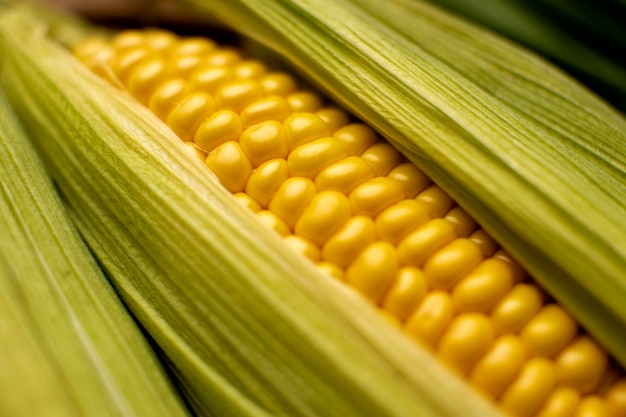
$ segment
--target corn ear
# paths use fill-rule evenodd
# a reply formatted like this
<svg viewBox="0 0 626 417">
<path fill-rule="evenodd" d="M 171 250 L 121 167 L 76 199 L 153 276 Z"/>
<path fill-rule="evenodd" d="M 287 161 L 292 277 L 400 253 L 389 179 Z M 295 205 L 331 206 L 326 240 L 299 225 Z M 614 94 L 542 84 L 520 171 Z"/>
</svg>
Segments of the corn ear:
<svg viewBox="0 0 626 417">
<path fill-rule="evenodd" d="M 148 343 L 108 282 L 68 217 L 49 177 L 44 171 L 40 160 L 12 114 L 4 94 L 0 89 L 0 231 L 0 355 L 4 364 L 0 367 L 0 415 L 5 417 L 30 416 L 36 417 L 77 416 L 187 416 L 187 411 Z"/>
<path fill-rule="evenodd" d="M 131 310 L 167 356 L 199 415 L 275 416 L 494 416 L 501 415 L 466 385 L 382 319 L 364 300 L 340 287 L 299 256 L 284 250 L 283 241 L 269 232 L 219 184 L 163 123 L 126 95 L 104 84 L 57 45 L 45 38 L 45 29 L 23 13 L 8 13 L 0 18 L 0 41 L 7 56 L 2 80 L 14 108 L 25 122 L 70 207 L 80 229 Z M 449 392 L 454 392 L 456 401 L 449 401 Z"/>
<path fill-rule="evenodd" d="M 625 365 L 626 353 L 621 336 L 626 329 L 626 206 L 626 121 L 617 111 L 558 70 L 524 50 L 422 2 L 399 0 L 387 2 L 368 1 L 290 0 L 281 2 L 186 0 L 189 5 L 209 15 L 218 17 L 231 27 L 273 48 L 340 102 L 371 125 L 429 175 L 531 272 L 538 282 L 571 311 Z"/>
</svg>

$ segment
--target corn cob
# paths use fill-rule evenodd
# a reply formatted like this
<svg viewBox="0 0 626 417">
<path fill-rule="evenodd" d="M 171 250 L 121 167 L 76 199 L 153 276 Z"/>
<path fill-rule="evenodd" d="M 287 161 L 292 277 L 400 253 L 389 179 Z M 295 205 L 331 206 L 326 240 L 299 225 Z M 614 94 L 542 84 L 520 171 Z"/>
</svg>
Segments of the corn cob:
<svg viewBox="0 0 626 417">
<path fill-rule="evenodd" d="M 10 110 L 4 94 L 0 89 L 0 352 L 3 361 L 0 367 L 0 413 L 3 417 L 122 416 L 188 416 L 187 411 L 147 342 L 107 281 L 67 216 L 48 176 L 41 167 L 40 160 Z"/>
<path fill-rule="evenodd" d="M 565 396 L 566 398 L 568 397 L 566 396 Z"/>
<path fill-rule="evenodd" d="M 168 31 L 124 31 L 109 41 L 100 38 L 88 40 L 75 49 L 76 56 L 97 73 L 131 93 L 167 124 L 219 179 L 222 185 L 257 215 L 258 219 L 283 237 L 285 243 L 315 263 L 323 271 L 357 291 L 380 308 L 383 315 L 431 350 L 448 365 L 513 416 L 618 416 L 626 414 L 626 380 L 593 338 L 581 331 L 572 317 L 531 281 L 523 269 L 460 207 L 422 172 L 364 124 L 354 122 L 342 109 L 326 105 L 318 94 L 298 89 L 296 79 L 284 73 L 270 72 L 261 62 L 244 59 L 231 48 L 218 48 L 213 41 L 203 38 L 179 38 Z"/>
</svg>

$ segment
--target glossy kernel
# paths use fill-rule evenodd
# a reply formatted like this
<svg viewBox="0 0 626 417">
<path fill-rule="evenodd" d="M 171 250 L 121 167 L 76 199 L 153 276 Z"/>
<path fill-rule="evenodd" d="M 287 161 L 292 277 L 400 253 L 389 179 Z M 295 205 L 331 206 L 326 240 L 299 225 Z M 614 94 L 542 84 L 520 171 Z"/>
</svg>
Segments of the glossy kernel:
<svg viewBox="0 0 626 417">
<path fill-rule="evenodd" d="M 372 217 L 376 216 L 386 208 L 403 199 L 403 192 L 399 184 L 384 177 L 376 177 L 357 186 L 349 195 L 349 199 L 354 213 L 366 215 Z"/>
<path fill-rule="evenodd" d="M 335 132 L 342 127 L 348 124 L 350 120 L 349 115 L 344 111 L 336 107 L 327 107 L 316 111 L 315 112 L 316 115 L 325 122 L 328 127 L 331 134 Z"/>
<path fill-rule="evenodd" d="M 438 289 L 449 290 L 462 278 L 478 265 L 483 259 L 478 247 L 468 240 L 463 238 L 454 240 L 433 253 L 425 263 L 423 269 L 431 287 Z"/>
<path fill-rule="evenodd" d="M 484 229 L 480 228 L 469 234 L 468 238 L 476 244 L 478 245 L 484 257 L 490 257 L 498 248 L 498 244 Z"/>
<path fill-rule="evenodd" d="M 344 145 L 349 155 L 356 156 L 360 155 L 368 148 L 377 142 L 378 138 L 376 133 L 373 129 L 366 125 L 361 123 L 354 123 L 343 127 L 333 133 L 333 136 L 340 140 Z"/>
<path fill-rule="evenodd" d="M 346 280 L 349 285 L 361 293 L 367 298 L 376 304 L 380 302 L 385 293 L 392 283 L 398 267 L 397 255 L 394 247 L 390 243 L 378 241 L 370 244 L 360 253 L 346 271 Z"/>
<path fill-rule="evenodd" d="M 374 177 L 374 173 L 370 166 L 363 160 L 359 157 L 354 156 L 350 156 L 325 167 L 315 178 L 315 183 L 319 190 L 333 190 L 348 194 L 357 186 L 369 180 Z"/>
<path fill-rule="evenodd" d="M 348 201 L 344 194 L 333 191 L 320 191 L 312 200 L 310 204 L 304 211 L 297 222 L 294 229 L 296 234 L 304 237 L 321 246 L 334 233 L 351 218 L 350 207 Z"/>
<path fill-rule="evenodd" d="M 262 164 L 253 170 L 246 184 L 245 193 L 258 202 L 261 207 L 266 208 L 269 204 L 275 193 L 289 176 L 288 171 L 287 164 L 284 159 L 272 159 Z"/>
<path fill-rule="evenodd" d="M 606 406 L 602 398 L 596 395 L 589 395 L 582 398 L 580 402 L 574 415 L 574 417 L 608 417 L 608 411 Z"/>
<path fill-rule="evenodd" d="M 453 226 L 448 222 L 442 219 L 432 219 L 424 225 L 412 232 L 398 243 L 398 249 L 400 260 L 403 265 L 407 265 L 422 266 L 429 256 L 437 250 L 452 241 L 456 237 Z"/>
<path fill-rule="evenodd" d="M 338 265 L 331 262 L 325 261 L 318 261 L 317 264 L 318 269 L 323 273 L 339 281 L 344 281 L 344 269 Z"/>
<path fill-rule="evenodd" d="M 267 69 L 263 63 L 259 61 L 249 59 L 251 60 L 246 60 L 234 66 L 233 70 L 235 74 L 238 78 L 256 79 L 266 74 Z"/>
<path fill-rule="evenodd" d="M 536 417 L 572 417 L 574 414 L 580 400 L 579 394 L 573 389 L 565 387 L 560 387 L 553 391 L 542 406 L 540 411 L 537 413 Z"/>
<path fill-rule="evenodd" d="M 195 133 L 201 122 L 212 114 L 215 108 L 212 97 L 204 93 L 192 93 L 184 98 L 170 113 L 166 119 L 166 123 L 179 138 L 184 141 L 193 140 Z"/>
<path fill-rule="evenodd" d="M 237 114 L 230 110 L 220 110 L 215 112 L 201 123 L 196 132 L 194 137 L 194 141 L 197 146 L 206 151 L 211 151 L 216 147 L 221 144 L 228 141 L 238 141 L 243 131 L 241 120 Z"/>
<path fill-rule="evenodd" d="M 364 216 L 353 216 L 333 235 L 328 238 L 322 249 L 322 258 L 344 267 L 354 260 L 359 253 L 368 245 L 376 240 L 376 233 L 374 223 L 371 218 Z"/>
<path fill-rule="evenodd" d="M 285 96 L 295 91 L 296 89 L 296 83 L 293 77 L 285 73 L 271 73 L 261 77 L 259 81 L 264 95 L 276 95 Z"/>
<path fill-rule="evenodd" d="M 218 89 L 215 95 L 215 101 L 217 109 L 227 109 L 239 112 L 248 105 L 261 98 L 262 96 L 262 91 L 260 85 L 254 80 L 241 79 L 229 82 Z"/>
<path fill-rule="evenodd" d="M 531 284 L 517 284 L 497 303 L 491 313 L 492 319 L 497 330 L 500 334 L 517 333 L 540 309 L 543 302 L 543 296 L 540 290 L 535 286 Z"/>
<path fill-rule="evenodd" d="M 235 75 L 231 68 L 223 67 L 217 67 L 207 66 L 195 71 L 190 80 L 190 91 L 199 91 L 214 95 L 218 89 L 235 78 Z"/>
<path fill-rule="evenodd" d="M 431 184 L 431 181 L 421 170 L 411 163 L 405 162 L 406 163 L 401 163 L 394 167 L 387 175 L 388 178 L 401 184 L 405 194 L 405 198 L 412 198 L 416 197 L 418 193 L 422 191 Z"/>
<path fill-rule="evenodd" d="M 158 117 L 162 120 L 166 120 L 167 117 L 177 104 L 181 101 L 188 91 L 188 87 L 186 82 L 178 77 L 165 82 L 158 87 L 152 95 L 148 102 L 149 109 Z"/>
<path fill-rule="evenodd" d="M 557 378 L 560 384 L 576 389 L 579 393 L 584 394 L 592 391 L 598 384 L 608 365 L 608 357 L 606 352 L 595 342 L 589 336 L 579 336 L 567 346 L 559 353 L 555 360 L 555 364 L 557 373 Z"/>
<path fill-rule="evenodd" d="M 267 96 L 251 103 L 243 109 L 240 116 L 243 124 L 246 127 L 259 123 L 267 121 L 272 121 L 283 122 L 291 113 L 288 105 L 284 98 L 277 96 Z"/>
<path fill-rule="evenodd" d="M 511 335 L 506 335 L 498 337 L 473 369 L 469 377 L 472 384 L 478 387 L 495 398 L 499 397 L 511 382 L 518 371 L 522 366 L 526 359 L 525 347 L 518 337 Z"/>
<path fill-rule="evenodd" d="M 260 222 L 270 229 L 276 231 L 280 236 L 284 237 L 291 234 L 291 230 L 280 218 L 270 211 L 266 210 L 261 210 L 255 213 Z"/>
<path fill-rule="evenodd" d="M 260 211 L 262 209 L 258 202 L 252 198 L 246 193 L 242 192 L 237 193 L 233 194 L 234 196 L 241 205 L 255 213 Z"/>
<path fill-rule="evenodd" d="M 406 319 L 415 309 L 426 294 L 428 289 L 427 282 L 422 272 L 419 268 L 411 267 L 401 267 L 398 271 L 391 287 L 385 296 L 382 305 L 383 308 L 402 320 Z"/>
<path fill-rule="evenodd" d="M 626 378 L 623 377 L 612 385 L 610 389 L 607 392 L 605 398 L 607 413 L 608 417 L 621 417 L 626 416 Z"/>
<path fill-rule="evenodd" d="M 491 322 L 488 316 L 478 313 L 464 313 L 456 316 L 445 329 L 437 348 L 437 354 L 440 359 L 453 368 L 464 374 L 469 371 L 489 348 L 494 339 L 494 333 Z"/>
<path fill-rule="evenodd" d="M 412 231 L 426 223 L 431 218 L 425 208 L 414 200 L 410 199 L 408 200 L 403 200 L 382 211 L 376 218 L 375 222 L 379 239 L 395 244 Z"/>
<path fill-rule="evenodd" d="M 515 379 L 509 386 L 501 397 L 501 403 L 504 408 L 513 412 L 515 416 L 524 417 L 530 417 L 534 415 L 548 396 L 554 387 L 556 380 L 554 368 L 552 364 L 548 359 L 542 358 L 533 358 L 526 362 Z"/>
<path fill-rule="evenodd" d="M 215 148 L 207 157 L 205 164 L 219 179 L 222 185 L 232 193 L 243 191 L 247 181 L 252 171 L 252 167 L 248 159 L 237 142 L 230 141 L 222 144 Z"/>
<path fill-rule="evenodd" d="M 248 157 L 253 166 L 256 167 L 269 160 L 277 158 L 285 158 L 287 155 L 287 142 L 283 127 L 281 123 L 276 121 L 267 121 L 252 126 L 244 130 L 239 140 L 241 147 Z"/>
<path fill-rule="evenodd" d="M 314 184 L 310 179 L 301 177 L 290 177 L 282 184 L 275 194 L 269 205 L 269 209 L 276 214 L 291 227 L 294 227 L 296 222 L 302 213 L 312 200 L 316 194 L 317 190 Z"/>
<path fill-rule="evenodd" d="M 445 193 L 441 188 L 435 185 L 431 185 L 418 194 L 415 199 L 426 207 L 429 211 L 432 217 L 435 218 L 443 217 L 450 209 L 454 203 L 450 196 Z"/>
<path fill-rule="evenodd" d="M 378 142 L 362 152 L 361 157 L 370 164 L 378 176 L 386 176 L 391 170 L 393 168 L 399 164 L 400 160 L 400 155 L 398 151 L 390 145 L 385 142 Z"/>
<path fill-rule="evenodd" d="M 311 92 L 301 91 L 296 91 L 286 96 L 286 100 L 292 112 L 307 112 L 312 113 L 317 111 L 321 107 L 322 103 L 321 98 L 316 94 Z M 320 116 L 316 113 L 315 113 L 318 117 Z"/>
<path fill-rule="evenodd" d="M 551 357 L 560 351 L 575 335 L 577 330 L 577 326 L 571 316 L 563 310 L 563 308 L 555 304 L 547 304 L 521 329 L 520 336 L 527 345 L 532 356 L 538 356 Z"/>
<path fill-rule="evenodd" d="M 297 253 L 305 257 L 314 262 L 319 261 L 320 257 L 320 252 L 318 247 L 312 242 L 300 236 L 291 234 L 284 237 L 283 240 L 289 247 Z"/>
<path fill-rule="evenodd" d="M 325 123 L 318 117 L 311 113 L 294 113 L 283 122 L 288 142 L 288 146 L 290 151 L 304 144 L 321 138 L 330 136 L 330 133 Z"/>
<path fill-rule="evenodd" d="M 166 81 L 167 77 L 171 75 L 170 70 L 166 62 L 159 58 L 155 58 L 138 67 L 130 74 L 127 87 L 129 92 L 139 101 L 144 104 L 147 104 L 151 96 L 154 92 L 162 83 Z"/>
<path fill-rule="evenodd" d="M 456 310 L 462 312 L 470 311 L 483 312 L 489 312 L 500 299 L 509 291 L 513 284 L 513 275 L 507 264 L 496 259 L 487 259 L 473 270 L 456 285 L 452 292 L 452 297 Z"/>
<path fill-rule="evenodd" d="M 324 169 L 328 166 L 343 159 L 347 156 L 345 149 L 339 141 L 332 137 L 325 137 L 304 144 L 292 150 L 287 159 L 290 174 L 294 176 L 301 176 L 313 179 Z"/>
<path fill-rule="evenodd" d="M 476 221 L 464 210 L 460 206 L 456 206 L 451 209 L 445 214 L 444 219 L 450 222 L 454 226 L 457 236 L 462 237 L 468 237 L 473 231 L 477 225 Z"/>
<path fill-rule="evenodd" d="M 424 298 L 416 310 L 410 315 L 405 324 L 405 328 L 408 334 L 412 336 L 421 342 L 427 347 L 434 348 L 445 328 L 453 317 L 453 308 L 451 300 L 448 293 L 443 291 L 430 291 Z"/>
</svg>

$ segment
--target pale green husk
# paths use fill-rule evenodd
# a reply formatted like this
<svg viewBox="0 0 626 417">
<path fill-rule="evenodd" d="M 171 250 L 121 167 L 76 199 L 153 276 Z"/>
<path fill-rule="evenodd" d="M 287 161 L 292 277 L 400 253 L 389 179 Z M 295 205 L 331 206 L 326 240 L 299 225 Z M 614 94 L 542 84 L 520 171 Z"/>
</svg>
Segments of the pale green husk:
<svg viewBox="0 0 626 417">
<path fill-rule="evenodd" d="M 564 305 L 626 366 L 626 346 L 621 338 L 626 331 L 626 120 L 615 110 L 555 68 L 518 47 L 420 1 L 408 0 L 285 0 L 269 2 L 254 0 L 215 1 L 207 0 L 185 0 L 200 11 L 223 20 L 234 29 L 272 47 L 344 105 L 371 124 L 457 200 L 471 215 L 526 267 L 539 282 Z"/>
<path fill-rule="evenodd" d="M 107 280 L 75 228 L 70 222 L 49 176 L 44 172 L 41 161 L 12 114 L 4 94 L 0 89 L 0 359 L 0 414 L 4 417 L 145 417 L 180 417 L 189 415 L 179 396 L 140 330 Z"/>
<path fill-rule="evenodd" d="M 11 13 L 0 18 L 0 42 L 7 56 L 2 82 L 13 105 L 34 138 L 90 246 L 114 282 L 119 293 L 168 358 L 199 415 L 248 416 L 412 416 L 487 417 L 501 415 L 472 391 L 467 384 L 442 367 L 435 359 L 386 322 L 363 299 L 319 273 L 312 264 L 287 250 L 279 237 L 269 232 L 228 194 L 170 130 L 143 107 L 89 73 L 65 51 L 45 39 L 44 30 L 24 14 Z"/>
</svg>

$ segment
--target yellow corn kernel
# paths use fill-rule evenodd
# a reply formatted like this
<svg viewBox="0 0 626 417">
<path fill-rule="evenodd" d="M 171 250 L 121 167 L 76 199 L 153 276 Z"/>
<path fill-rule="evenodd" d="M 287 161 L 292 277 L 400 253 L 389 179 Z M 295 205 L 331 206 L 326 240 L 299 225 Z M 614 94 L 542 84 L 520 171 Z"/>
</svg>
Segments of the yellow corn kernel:
<svg viewBox="0 0 626 417">
<path fill-rule="evenodd" d="M 374 177 L 374 173 L 369 164 L 359 157 L 354 156 L 350 156 L 332 164 L 324 168 L 315 178 L 315 183 L 319 190 L 333 190 L 348 194 L 357 186 L 365 182 Z"/>
<path fill-rule="evenodd" d="M 241 78 L 256 79 L 266 74 L 267 69 L 263 63 L 259 61 L 251 59 L 248 59 L 234 66 L 233 70 L 237 78 Z"/>
<path fill-rule="evenodd" d="M 317 111 L 322 106 L 322 102 L 319 96 L 311 92 L 301 91 L 297 91 L 286 96 L 286 99 L 290 108 L 294 112 L 304 112 L 313 113 Z"/>
<path fill-rule="evenodd" d="M 383 299 L 382 306 L 385 310 L 392 314 L 401 320 L 405 320 L 418 305 L 425 295 L 428 289 L 427 282 L 421 270 L 415 267 L 401 267 L 398 271 L 391 287 Z"/>
<path fill-rule="evenodd" d="M 118 81 L 126 86 L 131 73 L 143 63 L 156 57 L 148 48 L 142 47 L 136 47 L 138 48 L 133 48 L 116 55 L 114 55 L 110 62 L 110 66 Z"/>
<path fill-rule="evenodd" d="M 509 335 L 505 335 L 497 338 L 486 353 L 478 362 L 471 372 L 469 378 L 472 384 L 493 397 L 498 398 L 513 380 L 515 375 L 525 362 L 526 358 L 525 346 L 517 336 Z"/>
<path fill-rule="evenodd" d="M 316 194 L 316 188 L 314 184 L 310 179 L 301 177 L 290 177 L 285 181 L 276 192 L 269 205 L 269 209 L 276 214 L 291 227 L 293 228 L 296 222 L 302 213 L 312 200 Z"/>
<path fill-rule="evenodd" d="M 112 57 L 113 52 L 109 42 L 106 38 L 100 37 L 92 37 L 75 46 L 72 51 L 75 57 L 82 61 L 90 58 L 94 56 L 103 51 L 107 51 Z"/>
<path fill-rule="evenodd" d="M 477 313 L 464 313 L 456 316 L 445 329 L 437 348 L 437 355 L 448 365 L 464 374 L 468 372 L 487 351 L 493 342 L 494 338 L 494 331 L 489 317 L 483 314 Z"/>
<path fill-rule="evenodd" d="M 372 166 L 377 176 L 386 176 L 400 161 L 400 155 L 398 151 L 386 142 L 379 142 L 372 145 L 364 151 L 362 152 L 361 157 Z"/>
<path fill-rule="evenodd" d="M 448 222 L 442 219 L 432 219 L 424 225 L 412 232 L 398 243 L 398 250 L 401 264 L 405 265 L 422 266 L 429 256 L 441 247 L 452 241 L 456 237 L 453 226 Z"/>
<path fill-rule="evenodd" d="M 200 160 L 204 162 L 208 153 L 205 152 L 192 142 L 187 141 L 183 143 L 185 144 L 187 149 L 191 151 L 191 153 L 198 157 Z"/>
<path fill-rule="evenodd" d="M 251 103 L 242 110 L 240 117 L 244 127 L 248 127 L 262 122 L 269 121 L 282 122 L 292 113 L 286 100 L 279 96 L 267 96 Z"/>
<path fill-rule="evenodd" d="M 551 357 L 560 351 L 566 344 L 572 340 L 576 333 L 577 329 L 577 325 L 570 315 L 564 311 L 561 307 L 555 304 L 547 304 L 521 329 L 520 336 L 527 346 L 531 356 L 536 356 Z"/>
<path fill-rule="evenodd" d="M 330 136 L 330 133 L 325 123 L 318 117 L 310 113 L 294 113 L 283 122 L 288 142 L 288 148 L 290 152 L 299 146 L 317 139 Z"/>
<path fill-rule="evenodd" d="M 475 220 L 464 210 L 460 206 L 456 206 L 452 208 L 445 214 L 444 219 L 450 222 L 454 227 L 457 237 L 468 237 L 474 230 L 477 224 Z"/>
<path fill-rule="evenodd" d="M 144 45 L 146 38 L 144 32 L 136 30 L 125 30 L 114 35 L 111 41 L 111 46 L 117 50 L 118 52 L 127 49 L 133 48 Z"/>
<path fill-rule="evenodd" d="M 349 155 L 354 156 L 360 155 L 368 148 L 377 142 L 378 138 L 376 133 L 373 129 L 366 125 L 361 123 L 354 123 L 343 127 L 333 133 L 333 136 L 340 140 L 345 147 Z"/>
<path fill-rule="evenodd" d="M 176 105 L 186 94 L 188 90 L 188 86 L 186 82 L 178 77 L 165 82 L 157 88 L 148 102 L 149 109 L 160 119 L 164 121 Z"/>
<path fill-rule="evenodd" d="M 535 285 L 529 284 L 517 284 L 500 300 L 491 312 L 492 319 L 497 332 L 501 334 L 509 334 L 517 333 L 541 308 L 543 301 L 543 297 L 541 292 Z"/>
<path fill-rule="evenodd" d="M 222 48 L 215 51 L 208 53 L 206 57 L 206 63 L 211 66 L 233 66 L 238 63 L 242 61 L 241 55 L 235 49 L 229 48 Z"/>
<path fill-rule="evenodd" d="M 238 143 L 233 141 L 228 141 L 215 148 L 207 157 L 205 164 L 219 179 L 222 185 L 232 193 L 239 192 L 244 190 L 248 179 L 252 171 L 252 165 Z"/>
<path fill-rule="evenodd" d="M 387 311 L 383 309 L 379 309 L 378 311 L 379 315 L 383 317 L 388 323 L 399 329 L 403 328 L 402 327 L 402 323 L 398 317 Z"/>
<path fill-rule="evenodd" d="M 149 99 L 159 85 L 166 81 L 171 73 L 168 64 L 160 58 L 154 58 L 143 63 L 130 74 L 127 85 L 128 91 L 138 100 L 143 104 L 147 105 Z"/>
<path fill-rule="evenodd" d="M 296 234 L 310 240 L 320 246 L 324 244 L 329 237 L 340 229 L 342 225 L 346 223 L 351 216 L 350 206 L 347 198 L 344 194 L 334 191 L 320 191 L 312 200 L 310 204 L 304 211 L 298 220 L 294 229 Z"/>
<path fill-rule="evenodd" d="M 407 234 L 426 223 L 430 218 L 429 214 L 423 206 L 414 200 L 409 199 L 400 201 L 384 210 L 376 217 L 375 221 L 378 237 L 382 240 L 395 244 L 405 237 Z"/>
<path fill-rule="evenodd" d="M 289 168 L 290 174 L 294 176 L 300 176 L 314 179 L 323 169 L 332 164 L 341 160 L 347 156 L 345 149 L 339 141 L 332 137 L 324 137 L 299 146 L 291 151 L 287 159 Z"/>
<path fill-rule="evenodd" d="M 145 44 L 149 46 L 153 50 L 159 51 L 165 53 L 172 50 L 174 46 L 180 44 L 180 39 L 178 39 L 176 35 L 168 31 L 159 29 L 150 29 L 145 32 Z M 201 39 L 205 42 L 213 45 L 213 48 L 216 48 L 216 44 L 208 39 Z"/>
<path fill-rule="evenodd" d="M 260 84 L 254 80 L 241 79 L 232 81 L 226 83 L 219 88 L 215 94 L 215 98 L 216 108 L 221 109 L 227 109 L 239 112 L 248 105 L 262 97 L 262 90 Z"/>
<path fill-rule="evenodd" d="M 285 73 L 275 72 L 277 73 L 272 73 L 262 76 L 259 80 L 264 95 L 276 95 L 285 96 L 296 91 L 296 83 L 293 77 Z"/>
<path fill-rule="evenodd" d="M 287 142 L 284 130 L 282 124 L 277 121 L 266 121 L 245 129 L 241 135 L 239 142 L 241 147 L 254 167 L 258 166 L 267 161 L 273 159 L 280 158 L 284 159 L 287 155 Z"/>
<path fill-rule="evenodd" d="M 482 255 L 478 247 L 469 240 L 461 238 L 455 240 L 439 249 L 428 258 L 423 267 L 424 273 L 431 287 L 436 289 L 449 290 L 462 278 L 476 267 L 482 260 Z"/>
<path fill-rule="evenodd" d="M 243 192 L 239 192 L 234 194 L 234 196 L 241 205 L 256 213 L 262 209 L 260 205 L 252 198 L 247 194 Z"/>
<path fill-rule="evenodd" d="M 410 315 L 405 324 L 405 328 L 408 334 L 412 336 L 421 342 L 427 347 L 434 348 L 445 328 L 453 317 L 453 306 L 448 292 L 435 290 L 428 293 L 424 298 L 416 310 Z"/>
<path fill-rule="evenodd" d="M 376 177 L 357 186 L 349 195 L 349 200 L 354 213 L 373 217 L 377 216 L 380 212 L 403 199 L 403 190 L 399 184 L 385 177 Z"/>
<path fill-rule="evenodd" d="M 374 223 L 371 218 L 364 216 L 353 216 L 333 235 L 327 239 L 322 249 L 322 256 L 324 260 L 330 261 L 344 267 L 351 263 L 362 250 L 376 239 L 376 231 Z"/>
<path fill-rule="evenodd" d="M 471 311 L 488 313 L 491 310 L 498 300 L 510 290 L 513 284 L 513 275 L 510 267 L 505 263 L 496 259 L 488 259 L 484 261 L 467 276 L 460 281 L 452 291 L 452 299 L 456 310 L 460 312 L 466 312 Z M 472 245 L 479 251 L 479 249 L 472 241 Z"/>
<path fill-rule="evenodd" d="M 431 184 L 431 180 L 418 168 L 412 164 L 407 162 L 405 163 L 401 163 L 395 166 L 387 175 L 388 178 L 401 184 L 404 190 L 405 198 L 411 199 L 415 197 L 429 185 Z"/>
<path fill-rule="evenodd" d="M 551 392 L 555 385 L 555 371 L 551 362 L 545 358 L 532 358 L 525 363 L 514 380 L 505 391 L 500 400 L 501 404 L 504 409 L 513 413 L 513 415 L 521 417 L 530 417 L 534 415 Z"/>
<path fill-rule="evenodd" d="M 484 257 L 491 257 L 498 248 L 498 245 L 494 239 L 483 229 L 479 228 L 471 233 L 468 237 L 473 242 L 478 245 Z M 516 282 L 520 282 L 517 279 Z"/>
<path fill-rule="evenodd" d="M 415 199 L 426 207 L 429 211 L 432 217 L 435 218 L 443 217 L 450 209 L 453 206 L 454 202 L 441 188 L 435 185 L 431 185 L 416 196 Z"/>
<path fill-rule="evenodd" d="M 339 281 L 344 281 L 344 269 L 338 265 L 334 263 L 326 261 L 319 261 L 316 265 L 321 272 Z"/>
<path fill-rule="evenodd" d="M 253 170 L 247 182 L 245 189 L 245 193 L 255 200 L 262 208 L 267 208 L 272 198 L 284 181 L 286 181 L 289 175 L 286 161 L 283 159 L 273 159 L 263 163 Z"/>
<path fill-rule="evenodd" d="M 238 114 L 230 110 L 217 110 L 209 117 L 204 120 L 197 129 L 194 137 L 194 141 L 196 145 L 207 152 L 211 151 L 216 147 L 221 144 L 228 141 L 238 141 L 243 131 L 241 120 Z"/>
<path fill-rule="evenodd" d="M 227 67 L 222 67 L 204 66 L 201 68 L 196 70 L 189 81 L 191 91 L 199 91 L 214 95 L 220 87 L 235 79 L 235 74 L 233 70 Z"/>
<path fill-rule="evenodd" d="M 207 38 L 199 37 L 188 37 L 183 39 L 179 39 L 176 43 L 171 43 L 165 47 L 167 47 L 170 56 L 199 55 L 203 55 L 215 51 L 217 47 L 216 43 Z"/>
<path fill-rule="evenodd" d="M 266 210 L 261 210 L 256 213 L 257 217 L 261 223 L 278 233 L 280 236 L 284 237 L 291 234 L 291 230 L 280 218 L 270 211 Z"/>
<path fill-rule="evenodd" d="M 590 395 L 582 398 L 580 402 L 574 415 L 574 417 L 608 417 L 608 411 L 606 406 L 603 400 L 598 396 L 594 395 Z"/>
<path fill-rule="evenodd" d="M 320 257 L 320 251 L 318 247 L 312 242 L 300 236 L 291 234 L 284 237 L 283 240 L 291 249 L 303 256 L 314 262 L 319 261 Z"/>
<path fill-rule="evenodd" d="M 537 417 L 570 417 L 574 415 L 580 400 L 580 396 L 578 392 L 570 388 L 562 387 L 553 391 L 545 402 L 536 416 Z"/>
<path fill-rule="evenodd" d="M 346 282 L 352 287 L 376 304 L 380 302 L 385 293 L 391 285 L 398 269 L 398 262 L 396 250 L 392 245 L 386 242 L 377 241 L 367 246 L 356 258 L 346 271 Z"/>
<path fill-rule="evenodd" d="M 492 257 L 503 261 L 507 263 L 511 266 L 513 273 L 514 282 L 520 283 L 526 280 L 528 276 L 527 272 L 523 269 L 519 263 L 510 256 L 510 254 L 503 249 L 499 248 L 495 252 Z"/>
<path fill-rule="evenodd" d="M 205 64 L 205 60 L 201 56 L 189 55 L 183 55 L 170 58 L 169 63 L 173 68 L 173 69 L 181 78 L 189 79 L 194 72 L 200 68 Z"/>
<path fill-rule="evenodd" d="M 183 140 L 193 140 L 195 133 L 201 122 L 213 113 L 215 109 L 213 99 L 208 95 L 204 93 L 192 93 L 184 98 L 179 105 L 171 111 L 166 120 L 167 125 Z"/>
<path fill-rule="evenodd" d="M 626 416 L 626 378 L 622 378 L 613 384 L 606 394 L 605 399 L 607 414 L 608 417 L 619 417 Z"/>
<path fill-rule="evenodd" d="M 349 123 L 350 119 L 349 115 L 344 111 L 336 107 L 327 107 L 315 111 L 315 114 L 326 123 L 331 134 L 335 133 L 339 129 Z"/>
<path fill-rule="evenodd" d="M 590 392 L 597 386 L 607 367 L 608 363 L 608 357 L 606 352 L 588 336 L 583 335 L 576 338 L 558 354 L 555 360 L 555 365 L 557 374 L 557 378 L 560 384 L 576 389 L 579 393 L 584 394 Z"/>
</svg>

